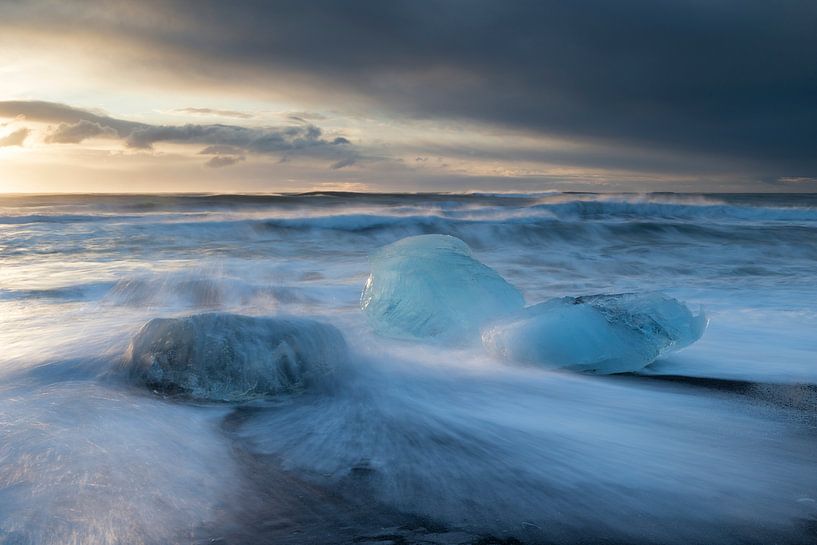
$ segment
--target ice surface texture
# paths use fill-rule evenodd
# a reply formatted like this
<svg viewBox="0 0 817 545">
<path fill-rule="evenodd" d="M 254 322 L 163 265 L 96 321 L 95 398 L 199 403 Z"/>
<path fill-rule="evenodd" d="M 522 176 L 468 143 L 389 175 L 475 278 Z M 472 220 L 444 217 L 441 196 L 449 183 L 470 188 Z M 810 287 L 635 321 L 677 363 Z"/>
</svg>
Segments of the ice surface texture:
<svg viewBox="0 0 817 545">
<path fill-rule="evenodd" d="M 682 302 L 658 293 L 624 294 L 558 298 L 527 308 L 521 317 L 487 328 L 483 333 L 483 342 L 489 351 L 507 360 L 586 372 L 603 374 L 638 371 L 665 353 L 685 347 L 699 339 L 706 328 L 707 319 L 703 312 L 695 317 Z"/>
<path fill-rule="evenodd" d="M 685 347 L 700 338 L 707 325 L 705 314 L 694 316 L 683 303 L 658 293 L 602 295 L 559 298 L 526 308 L 521 293 L 493 270 L 473 258 L 467 245 L 457 238 L 443 235 L 425 235 L 406 238 L 382 248 L 371 259 L 371 273 L 362 294 L 361 305 L 375 331 L 382 336 L 463 343 L 481 333 L 484 347 L 505 360 L 594 373 L 613 373 L 639 370 L 667 352 Z"/>
<path fill-rule="evenodd" d="M 497 272 L 473 258 L 469 247 L 462 241 L 454 237 L 443 235 L 423 235 L 405 238 L 382 248 L 371 257 L 371 272 L 362 294 L 361 305 L 375 331 L 380 335 L 399 338 L 434 340 L 460 343 L 479 338 L 481 328 L 489 322 L 521 311 L 525 303 L 521 293 L 501 277 Z"/>
<path fill-rule="evenodd" d="M 265 318 L 219 313 L 208 313 L 173 319 L 152 319 L 133 338 L 126 360 L 131 376 L 157 390 L 166 393 L 178 393 L 198 399 L 220 401 L 238 401 L 299 390 L 314 383 L 347 358 L 347 348 L 343 335 L 333 326 L 305 318 Z"/>
</svg>

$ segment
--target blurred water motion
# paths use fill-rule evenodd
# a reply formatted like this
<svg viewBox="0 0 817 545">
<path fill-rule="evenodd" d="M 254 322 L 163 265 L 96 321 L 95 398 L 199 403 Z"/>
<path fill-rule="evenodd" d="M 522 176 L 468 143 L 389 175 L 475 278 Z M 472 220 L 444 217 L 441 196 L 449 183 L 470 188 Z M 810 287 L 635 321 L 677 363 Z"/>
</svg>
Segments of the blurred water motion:
<svg viewBox="0 0 817 545">
<path fill-rule="evenodd" d="M 514 538 L 529 543 L 804 543 L 817 541 L 817 310 L 817 201 L 814 196 L 551 195 L 363 195 L 323 194 L 266 196 L 0 197 L 0 540 L 1 544 L 333 543 L 362 542 L 461 543 Z M 528 305 L 553 297 L 659 290 L 706 310 L 713 321 L 699 343 L 650 365 L 640 376 L 591 377 L 508 364 L 475 347 L 430 346 L 376 337 L 358 306 L 372 251 L 403 236 L 445 233 L 465 240 L 477 257 L 522 290 Z M 213 311 L 313 317 L 337 326 L 346 336 L 352 359 L 329 389 L 240 405 L 202 404 L 160 395 L 125 380 L 115 372 L 132 336 L 147 320 Z"/>
</svg>

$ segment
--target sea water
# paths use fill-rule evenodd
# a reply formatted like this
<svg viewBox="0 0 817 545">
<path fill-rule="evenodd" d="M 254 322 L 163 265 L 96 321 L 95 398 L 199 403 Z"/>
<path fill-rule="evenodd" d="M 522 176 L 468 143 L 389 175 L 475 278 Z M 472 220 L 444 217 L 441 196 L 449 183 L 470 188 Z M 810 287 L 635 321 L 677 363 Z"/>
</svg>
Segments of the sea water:
<svg viewBox="0 0 817 545">
<path fill-rule="evenodd" d="M 515 539 L 527 543 L 804 543 L 817 541 L 817 199 L 814 195 L 380 194 L 315 193 L 259 196 L 0 196 L 0 540 L 1 544 L 336 543 L 489 543 Z M 660 358 L 636 374 L 595 376 L 506 361 L 479 346 L 380 336 L 360 308 L 360 297 L 378 249 L 411 235 L 448 234 L 466 242 L 473 256 L 520 290 L 527 306 L 558 297 L 659 292 L 706 312 L 710 325 L 698 343 Z M 121 373 L 132 339 L 149 320 L 213 312 L 317 320 L 340 330 L 349 352 L 326 386 L 239 402 L 210 402 L 156 390 Z"/>
</svg>

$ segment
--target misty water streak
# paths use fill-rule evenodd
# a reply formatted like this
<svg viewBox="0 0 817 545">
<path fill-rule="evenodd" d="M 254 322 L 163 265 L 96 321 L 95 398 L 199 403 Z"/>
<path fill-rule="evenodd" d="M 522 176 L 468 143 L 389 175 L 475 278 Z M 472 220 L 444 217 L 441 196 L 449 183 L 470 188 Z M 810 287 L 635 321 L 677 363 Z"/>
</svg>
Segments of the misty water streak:
<svg viewBox="0 0 817 545">
<path fill-rule="evenodd" d="M 200 543 L 225 535 L 234 542 L 346 542 L 388 523 L 417 519 L 428 529 L 517 538 L 529 542 L 578 542 L 604 538 L 616 542 L 803 542 L 816 539 L 817 489 L 817 197 L 806 195 L 700 195 L 488 194 L 360 195 L 321 193 L 301 195 L 238 196 L 2 196 L 0 204 L 0 544 Z M 451 234 L 468 243 L 475 256 L 520 289 L 529 305 L 554 297 L 657 290 L 706 310 L 712 324 L 698 344 L 654 362 L 638 376 L 592 377 L 505 363 L 472 346 L 427 345 L 377 337 L 358 307 L 373 250 L 407 236 L 432 233 Z M 326 389 L 242 405 L 195 403 L 161 397 L 116 374 L 131 338 L 147 320 L 217 310 L 257 316 L 304 316 L 331 323 L 344 334 L 351 354 Z"/>
</svg>

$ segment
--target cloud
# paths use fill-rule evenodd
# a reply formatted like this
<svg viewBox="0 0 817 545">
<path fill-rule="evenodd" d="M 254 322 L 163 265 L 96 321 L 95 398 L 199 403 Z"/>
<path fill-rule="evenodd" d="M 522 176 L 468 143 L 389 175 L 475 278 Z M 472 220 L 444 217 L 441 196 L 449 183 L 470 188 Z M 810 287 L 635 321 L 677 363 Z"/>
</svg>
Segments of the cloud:
<svg viewBox="0 0 817 545">
<path fill-rule="evenodd" d="M 198 153 L 201 155 L 213 155 L 204 165 L 213 168 L 220 168 L 234 165 L 246 159 L 242 149 L 228 145 L 211 145 L 203 149 Z"/>
<path fill-rule="evenodd" d="M 136 149 L 150 149 L 156 144 L 161 142 L 194 144 L 206 146 L 201 153 L 207 155 L 224 155 L 226 149 L 232 150 L 227 154 L 238 156 L 246 153 L 265 154 L 295 153 L 315 158 L 322 158 L 335 164 L 356 157 L 347 139 L 340 137 L 330 139 L 324 138 L 322 130 L 314 124 L 300 124 L 295 126 L 250 128 L 234 125 L 214 124 L 157 125 L 128 121 L 62 104 L 38 101 L 0 101 L 0 117 L 15 118 L 23 114 L 27 120 L 60 124 L 45 137 L 46 143 L 79 143 L 88 138 L 99 137 L 119 139 L 128 147 Z M 212 166 L 226 166 L 226 162 L 220 158 Z"/>
<path fill-rule="evenodd" d="M 266 128 L 249 128 L 231 125 L 202 125 L 188 124 L 183 126 L 161 125 L 152 125 L 135 128 L 126 138 L 126 143 L 129 147 L 147 149 L 159 142 L 170 142 L 181 143 L 188 142 L 215 145 L 228 145 L 259 153 L 265 153 L 297 150 L 311 147 L 335 145 L 323 139 L 321 129 L 314 125 Z"/>
<path fill-rule="evenodd" d="M 812 185 L 817 186 L 817 177 L 789 176 L 791 177 L 781 177 L 776 180 L 775 179 L 775 183 L 783 185 L 790 185 L 799 186 Z"/>
<path fill-rule="evenodd" d="M 108 127 L 119 136 L 125 135 L 140 127 L 148 127 L 145 124 L 118 119 L 105 115 L 59 103 L 43 101 L 0 101 L 0 117 L 11 118 L 23 118 L 30 121 L 74 125 L 79 124 L 83 121 L 96 124 L 103 127 Z"/>
<path fill-rule="evenodd" d="M 714 0 L 707 2 L 638 0 L 566 2 L 562 0 L 471 1 L 358 0 L 354 2 L 278 0 L 226 3 L 210 0 L 147 0 L 137 3 L 115 0 L 105 2 L 32 0 L 0 3 L 0 35 L 52 40 L 51 50 L 61 42 L 84 45 L 86 52 L 105 46 L 105 55 L 87 54 L 82 65 L 134 67 L 133 76 L 119 84 L 106 77 L 104 83 L 134 93 L 138 72 L 154 88 L 188 86 L 192 92 L 227 89 L 248 99 L 282 99 L 307 112 L 291 114 L 298 123 L 318 122 L 307 111 L 342 111 L 399 129 L 399 121 L 421 119 L 431 124 L 462 123 L 487 131 L 524 133 L 608 147 L 610 157 L 572 158 L 580 165 L 608 162 L 630 171 L 659 167 L 651 157 L 675 157 L 665 162 L 701 176 L 724 164 L 734 169 L 733 177 L 775 180 L 793 172 L 804 178 L 817 178 L 817 76 L 813 59 L 817 46 L 817 2 L 805 0 Z M 322 153 L 330 164 L 342 164 L 341 147 L 323 144 L 278 151 L 250 151 L 246 153 Z M 150 146 L 158 133 L 184 139 L 183 130 L 143 126 L 144 136 L 130 140 L 134 145 Z M 132 123 L 128 126 L 110 125 L 124 141 L 138 128 Z M 202 145 L 209 146 L 229 132 L 211 129 Z M 270 140 L 284 147 L 297 138 L 276 133 Z M 260 142 L 260 135 L 234 135 L 228 139 Z"/>
<path fill-rule="evenodd" d="M 701 154 L 761 164 L 766 171 L 817 174 L 817 80 L 812 53 L 817 49 L 817 3 L 805 0 L 721 0 L 706 2 L 637 0 L 568 2 L 562 0 L 468 1 L 359 0 L 355 2 L 276 0 L 228 4 L 214 0 L 184 1 L 107 2 L 104 9 L 84 1 L 54 3 L 35 0 L 0 8 L 0 27 L 81 33 L 106 43 L 128 43 L 128 53 L 164 77 L 240 88 L 246 74 L 245 91 L 256 94 L 262 85 L 274 96 L 285 95 L 329 107 L 341 107 L 350 102 L 374 107 L 385 116 L 467 121 L 572 139 L 611 141 L 661 151 Z"/>
<path fill-rule="evenodd" d="M 254 117 L 254 115 L 249 113 L 231 110 L 227 110 L 207 108 L 200 108 L 188 107 L 179 109 L 171 110 L 175 113 L 204 116 L 217 116 L 244 119 L 250 119 Z"/>
<path fill-rule="evenodd" d="M 205 165 L 212 168 L 218 168 L 230 166 L 234 165 L 241 161 L 245 160 L 245 156 L 226 156 L 216 155 L 207 161 Z"/>
<path fill-rule="evenodd" d="M 242 150 L 233 146 L 225 145 L 211 145 L 203 149 L 198 153 L 201 155 L 236 155 L 241 154 Z"/>
<path fill-rule="evenodd" d="M 8 135 L 4 137 L 0 138 L 0 147 L 18 146 L 22 146 L 25 140 L 30 133 L 30 129 L 26 128 L 21 128 L 14 131 Z"/>
<path fill-rule="evenodd" d="M 111 127 L 103 125 L 97 122 L 90 121 L 82 119 L 76 123 L 60 123 L 58 127 L 47 135 L 45 139 L 45 143 L 79 143 L 86 139 L 96 137 L 114 137 L 118 136 L 117 131 Z"/>
<path fill-rule="evenodd" d="M 319 113 L 302 111 L 303 112 L 292 112 L 288 114 L 288 118 L 292 120 L 302 122 L 306 122 L 309 120 L 325 120 L 328 118 L 324 115 Z"/>
<path fill-rule="evenodd" d="M 331 169 L 336 170 L 355 164 L 358 158 L 353 156 L 348 156 L 334 163 L 330 167 Z"/>
</svg>

